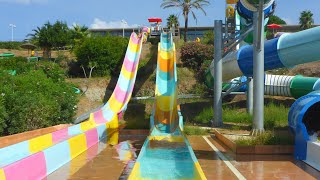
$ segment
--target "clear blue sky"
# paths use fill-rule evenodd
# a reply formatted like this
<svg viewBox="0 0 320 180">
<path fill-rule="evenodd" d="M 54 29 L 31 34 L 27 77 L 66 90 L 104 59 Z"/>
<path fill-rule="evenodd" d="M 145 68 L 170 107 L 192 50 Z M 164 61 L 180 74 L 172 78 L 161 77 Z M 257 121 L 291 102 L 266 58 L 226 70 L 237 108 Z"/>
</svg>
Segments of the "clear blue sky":
<svg viewBox="0 0 320 180">
<path fill-rule="evenodd" d="M 14 32 L 14 40 L 24 40 L 27 34 L 32 32 L 32 30 L 48 21 L 53 22 L 57 20 L 62 20 L 67 22 L 69 26 L 76 23 L 90 27 L 111 27 L 120 26 L 122 18 L 128 22 L 128 26 L 141 25 L 148 25 L 147 18 L 156 16 L 165 19 L 171 14 L 181 14 L 179 9 L 168 9 L 164 10 L 160 8 L 161 0 L 119 0 L 113 1 L 109 0 L 105 1 L 99 0 L 0 0 L 0 41 L 7 41 L 11 39 L 11 30 L 8 24 L 12 23 L 17 26 Z M 297 24 L 300 12 L 304 10 L 311 10 L 314 14 L 315 23 L 320 24 L 320 0 L 277 0 L 277 5 L 276 14 L 287 21 L 290 24 Z M 208 16 L 204 16 L 201 11 L 197 12 L 198 21 L 197 25 L 190 16 L 189 26 L 207 26 L 212 25 L 214 20 L 224 18 L 224 0 L 211 0 L 211 5 L 205 8 Z M 183 17 L 180 15 L 180 24 L 183 24 Z"/>
</svg>

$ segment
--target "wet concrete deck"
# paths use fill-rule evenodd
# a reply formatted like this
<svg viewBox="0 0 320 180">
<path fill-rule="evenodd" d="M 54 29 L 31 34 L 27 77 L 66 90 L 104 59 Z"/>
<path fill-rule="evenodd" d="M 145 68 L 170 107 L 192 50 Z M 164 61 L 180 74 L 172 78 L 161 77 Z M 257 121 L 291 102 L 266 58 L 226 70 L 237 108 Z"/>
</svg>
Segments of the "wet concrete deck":
<svg viewBox="0 0 320 180">
<path fill-rule="evenodd" d="M 208 137 L 209 142 L 216 147 L 227 159 L 231 164 L 227 165 L 218 155 L 219 152 L 213 150 L 203 137 L 199 136 L 188 136 L 190 143 L 207 178 L 208 179 L 238 179 L 235 173 L 230 169 L 230 165 L 236 169 L 238 173 L 247 179 L 315 179 L 320 176 L 320 172 L 300 161 L 295 161 L 291 155 L 283 155 L 279 156 L 271 155 L 245 155 L 237 156 L 230 151 L 215 138 Z M 77 180 L 88 179 L 125 179 L 123 175 L 127 173 L 126 164 L 116 159 L 117 153 L 113 147 L 101 144 L 93 147 L 58 170 L 50 175 L 47 179 L 73 179 Z M 140 137 L 121 136 L 120 141 L 130 140 L 135 148 L 139 151 L 142 146 L 146 136 L 138 136 Z"/>
</svg>

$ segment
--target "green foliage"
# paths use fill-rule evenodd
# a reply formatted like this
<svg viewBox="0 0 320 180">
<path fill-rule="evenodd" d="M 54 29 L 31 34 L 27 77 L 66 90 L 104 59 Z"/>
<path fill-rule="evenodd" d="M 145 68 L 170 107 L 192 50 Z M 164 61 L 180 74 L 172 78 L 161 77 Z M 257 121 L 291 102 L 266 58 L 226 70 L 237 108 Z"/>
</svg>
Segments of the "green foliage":
<svg viewBox="0 0 320 180">
<path fill-rule="evenodd" d="M 184 25 L 185 23 L 184 34 L 184 41 L 187 42 L 187 38 L 188 24 L 189 13 L 191 13 L 193 18 L 197 21 L 196 15 L 195 14 L 195 10 L 199 10 L 203 12 L 206 16 L 206 13 L 204 9 L 204 7 L 210 5 L 210 2 L 207 0 L 178 0 L 180 1 L 174 0 L 163 0 L 163 2 L 161 5 L 161 7 L 165 9 L 168 8 L 177 8 L 181 10 L 185 20 Z"/>
<path fill-rule="evenodd" d="M 214 31 L 212 30 L 208 31 L 207 30 L 204 34 L 204 36 L 202 40 L 203 43 L 206 44 L 210 45 L 214 45 Z"/>
<path fill-rule="evenodd" d="M 309 10 L 304 10 L 306 11 L 302 11 L 300 15 L 299 21 L 300 25 L 300 28 L 303 30 L 311 28 L 314 23 L 313 13 Z"/>
<path fill-rule="evenodd" d="M 0 60 L 0 71 L 3 70 L 16 70 L 18 74 L 22 74 L 26 72 L 30 71 L 34 68 L 34 64 L 32 63 L 26 63 L 27 61 L 27 59 L 22 57 L 11 57 L 9 58 L 8 58 Z"/>
<path fill-rule="evenodd" d="M 249 0 L 247 1 L 251 4 L 259 4 L 260 0 Z M 271 0 L 264 0 L 264 4 L 270 1 Z"/>
<path fill-rule="evenodd" d="M 286 25 L 287 24 L 286 21 L 285 21 L 279 17 L 275 15 L 271 15 L 269 18 L 268 24 L 273 24 Z"/>
<path fill-rule="evenodd" d="M 5 130 L 7 126 L 6 125 L 6 119 L 8 119 L 8 114 L 7 114 L 4 102 L 4 94 L 0 94 L 0 134 L 4 134 L 3 133 Z"/>
<path fill-rule="evenodd" d="M 191 126 L 185 126 L 184 129 L 184 133 L 188 135 L 207 135 L 209 134 L 209 130 L 208 129 L 204 129 L 199 127 Z"/>
<path fill-rule="evenodd" d="M 58 65 L 52 62 L 45 62 L 27 63 L 25 59 L 23 63 L 22 58 L 13 58 L 10 60 L 4 60 L 0 64 L 0 70 L 11 68 L 12 64 L 16 66 L 17 72 L 17 76 L 12 76 L 6 73 L 1 73 L 0 80 L 2 82 L 2 86 L 0 86 L 0 135 L 6 135 L 13 134 L 59 124 L 66 123 L 71 123 L 72 119 L 75 114 L 76 105 L 78 100 L 72 88 L 72 85 L 65 82 L 63 72 Z M 10 61 L 14 63 L 5 63 Z"/>
<path fill-rule="evenodd" d="M 269 18 L 268 25 L 270 24 L 274 24 L 285 25 L 287 24 L 284 20 L 279 17 L 275 15 L 271 15 Z M 266 28 L 267 32 L 266 30 L 266 35 L 267 39 L 273 39 L 274 37 L 274 33 L 273 33 L 274 31 L 272 29 L 268 28 Z"/>
<path fill-rule="evenodd" d="M 187 42 L 189 43 L 185 43 L 181 48 L 181 61 L 182 61 L 184 66 L 191 68 L 196 71 L 198 71 L 201 67 L 202 63 L 206 60 L 212 60 L 213 58 L 214 50 L 213 45 L 206 45 L 201 43 L 193 42 Z"/>
<path fill-rule="evenodd" d="M 109 36 L 103 37 L 96 36 L 94 37 L 86 38 L 82 43 L 77 45 L 74 51 L 79 63 L 83 67 L 88 70 L 92 64 L 92 63 L 96 63 L 98 66 L 93 70 L 93 75 L 98 76 L 106 76 L 111 74 L 118 75 L 121 67 L 122 60 L 123 60 L 128 43 L 128 38 L 125 38 L 113 36 Z"/>
<path fill-rule="evenodd" d="M 264 125 L 266 130 L 273 130 L 279 128 L 283 128 L 287 126 L 288 124 L 287 120 L 289 108 L 288 108 L 283 105 L 277 105 L 273 103 L 272 103 L 265 105 L 264 112 L 265 116 L 264 119 Z M 224 106 L 223 109 L 223 122 L 227 122 L 244 124 L 251 125 L 252 121 L 252 116 L 242 109 L 241 109 L 234 107 L 230 107 Z M 214 113 L 212 107 L 207 107 L 209 108 L 204 108 L 202 112 L 201 112 L 194 118 L 194 122 L 203 124 L 209 123 L 212 118 Z"/>
<path fill-rule="evenodd" d="M 288 126 L 288 116 L 289 108 L 284 106 L 285 105 L 277 105 L 273 103 L 269 103 L 271 104 L 266 105 L 264 109 L 265 117 L 264 125 L 266 130 L 271 130 L 275 128 L 282 128 Z"/>
<path fill-rule="evenodd" d="M 37 62 L 33 62 L 27 63 L 27 59 L 23 57 L 12 57 L 10 58 L 4 59 L 0 61 L 0 70 L 16 70 L 18 75 L 20 75 L 26 73 L 30 71 L 40 70 L 44 72 L 45 75 L 47 75 L 47 78 L 51 78 L 54 82 L 59 82 L 64 81 L 66 72 L 62 69 L 60 68 L 59 64 L 51 62 L 45 61 Z"/>
<path fill-rule="evenodd" d="M 179 26 L 179 21 L 177 16 L 173 14 L 169 15 L 170 16 L 166 19 L 167 21 L 167 27 L 170 29 L 173 25 L 173 27 L 178 28 Z"/>
<path fill-rule="evenodd" d="M 226 122 L 243 123 L 251 123 L 252 119 L 252 116 L 249 114 L 245 112 L 238 110 L 240 109 L 230 107 L 226 107 L 224 108 L 223 109 L 223 121 Z"/>
<path fill-rule="evenodd" d="M 34 34 L 30 34 L 27 36 L 31 36 L 31 41 L 35 42 L 35 44 L 42 48 L 44 52 L 43 55 L 45 59 L 50 58 L 51 58 L 51 49 L 54 48 L 58 48 L 63 47 L 70 43 L 71 39 L 71 33 L 66 23 L 61 21 L 56 21 L 53 25 L 49 22 L 45 23 L 43 26 L 33 30 Z"/>
<path fill-rule="evenodd" d="M 20 46 L 21 44 L 22 46 L 23 42 L 13 42 L 9 41 L 7 42 L 0 42 L 0 49 L 21 49 Z"/>
<path fill-rule="evenodd" d="M 197 115 L 194 119 L 195 122 L 201 124 L 210 124 L 208 123 L 212 120 L 213 116 L 213 109 L 211 108 L 204 108 L 202 112 L 199 113 L 199 115 Z"/>
<path fill-rule="evenodd" d="M 82 43 L 83 39 L 89 36 L 90 32 L 88 31 L 88 27 L 84 26 L 85 25 L 81 26 L 77 24 L 75 26 L 74 24 L 71 30 L 70 29 L 71 37 L 71 42 L 72 48 L 78 43 Z"/>
</svg>

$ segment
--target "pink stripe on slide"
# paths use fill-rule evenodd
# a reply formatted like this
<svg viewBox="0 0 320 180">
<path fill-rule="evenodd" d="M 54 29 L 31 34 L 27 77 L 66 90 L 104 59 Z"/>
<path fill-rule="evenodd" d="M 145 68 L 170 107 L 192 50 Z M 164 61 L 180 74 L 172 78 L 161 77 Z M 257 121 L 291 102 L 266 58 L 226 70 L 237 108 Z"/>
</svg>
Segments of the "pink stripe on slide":
<svg viewBox="0 0 320 180">
<path fill-rule="evenodd" d="M 135 44 L 139 44 L 140 43 L 140 39 L 137 37 L 136 33 L 132 33 L 130 39 L 131 37 L 131 43 Z"/>
<path fill-rule="evenodd" d="M 117 85 L 114 91 L 115 91 L 115 97 L 118 102 L 123 103 L 125 102 L 127 96 L 127 92 L 126 91 L 122 91 L 122 88 L 121 90 L 120 86 Z"/>
<path fill-rule="evenodd" d="M 6 179 L 7 180 L 18 180 L 39 179 L 46 177 L 47 168 L 46 166 L 45 157 L 43 152 L 40 152 L 35 154 L 16 162 L 7 166 L 3 168 L 5 173 Z"/>
<path fill-rule="evenodd" d="M 53 143 L 57 143 L 61 141 L 66 139 L 68 136 L 68 128 L 64 128 L 64 129 L 59 130 L 52 133 L 52 137 Z"/>
<path fill-rule="evenodd" d="M 95 120 L 96 124 L 101 124 L 106 122 L 106 119 L 104 119 L 102 111 L 102 109 L 99 110 L 93 113 L 94 117 L 94 122 Z"/>
<path fill-rule="evenodd" d="M 98 142 L 98 136 L 97 129 L 95 128 L 92 129 L 85 132 L 86 138 L 87 147 L 88 149 L 92 146 Z"/>
<path fill-rule="evenodd" d="M 125 69 L 129 72 L 134 72 L 136 68 L 136 64 L 135 64 L 134 60 L 129 60 L 127 56 L 126 56 L 124 61 L 124 65 Z"/>
</svg>

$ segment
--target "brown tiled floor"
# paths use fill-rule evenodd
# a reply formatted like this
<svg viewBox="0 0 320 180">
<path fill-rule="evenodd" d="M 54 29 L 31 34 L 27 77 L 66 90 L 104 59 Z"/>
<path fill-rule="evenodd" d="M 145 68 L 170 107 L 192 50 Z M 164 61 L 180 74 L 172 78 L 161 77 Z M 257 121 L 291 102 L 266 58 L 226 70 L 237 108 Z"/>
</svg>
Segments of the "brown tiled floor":
<svg viewBox="0 0 320 180">
<path fill-rule="evenodd" d="M 320 172 L 314 169 L 302 162 L 298 161 L 294 161 L 291 155 L 279 156 L 263 155 L 258 155 L 254 156 L 246 155 L 237 156 L 230 151 L 215 138 L 208 138 L 230 161 L 246 179 L 301 179 L 305 180 L 312 179 L 316 179 L 316 177 L 320 177 Z M 65 165 L 57 171 L 51 174 L 47 179 L 73 179 L 78 180 L 87 179 L 106 179 L 108 180 L 119 179 L 124 170 L 126 164 L 116 159 L 117 155 L 116 150 L 110 146 L 109 147 L 102 143 L 93 147 L 73 160 L 69 163 Z M 233 172 L 228 168 L 224 162 L 220 160 L 216 154 L 201 136 L 189 136 L 188 139 L 208 180 L 215 179 L 237 179 Z M 139 150 L 143 144 L 144 140 L 146 136 L 141 136 L 133 138 L 129 136 L 122 136 L 119 141 L 131 140 L 133 146 Z"/>
<path fill-rule="evenodd" d="M 301 179 L 305 180 L 310 179 L 315 179 L 320 177 L 320 172 L 300 161 L 295 161 L 292 155 L 236 155 L 231 152 L 225 146 L 221 145 L 217 139 L 213 138 L 209 138 L 210 142 L 216 146 L 221 152 L 224 152 L 224 154 L 241 174 L 248 179 Z"/>
<path fill-rule="evenodd" d="M 205 174 L 208 180 L 215 179 L 229 179 L 227 180 L 237 179 L 236 177 L 228 167 L 220 160 L 216 154 L 201 136 L 189 136 L 188 139 L 199 162 L 201 166 L 201 167 Z"/>
</svg>

